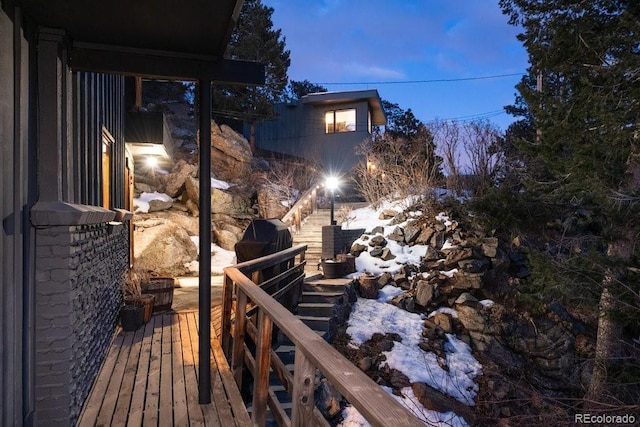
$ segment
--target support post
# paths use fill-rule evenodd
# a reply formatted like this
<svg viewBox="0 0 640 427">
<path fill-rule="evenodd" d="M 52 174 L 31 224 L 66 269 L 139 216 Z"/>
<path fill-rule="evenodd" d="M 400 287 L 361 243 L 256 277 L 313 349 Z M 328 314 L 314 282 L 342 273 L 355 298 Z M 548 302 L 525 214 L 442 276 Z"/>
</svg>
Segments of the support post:
<svg viewBox="0 0 640 427">
<path fill-rule="evenodd" d="M 331 191 L 331 200 L 330 219 L 330 225 L 336 225 L 335 216 L 334 218 L 335 198 L 335 189 L 332 188 Z"/>
<path fill-rule="evenodd" d="M 199 80 L 200 105 L 199 114 L 199 177 L 200 181 L 199 210 L 199 322 L 199 404 L 207 404 L 211 402 L 211 370 L 210 366 L 211 358 L 210 344 L 211 340 L 211 210 L 211 92 L 211 80 Z"/>
</svg>

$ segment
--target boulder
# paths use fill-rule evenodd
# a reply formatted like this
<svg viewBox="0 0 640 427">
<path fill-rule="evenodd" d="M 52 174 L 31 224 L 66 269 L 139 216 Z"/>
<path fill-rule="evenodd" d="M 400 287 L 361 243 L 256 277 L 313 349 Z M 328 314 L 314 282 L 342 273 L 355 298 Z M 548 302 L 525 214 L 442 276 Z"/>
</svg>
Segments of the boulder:
<svg viewBox="0 0 640 427">
<path fill-rule="evenodd" d="M 178 197 L 185 189 L 185 181 L 188 176 L 195 177 L 197 176 L 198 166 L 193 164 L 188 163 L 184 160 L 179 160 L 173 168 L 171 173 L 164 175 L 162 175 L 158 178 L 160 182 L 164 187 L 164 192 L 174 198 Z"/>
<path fill-rule="evenodd" d="M 229 223 L 220 223 L 215 227 L 213 229 L 214 236 L 217 245 L 224 249 L 232 251 L 235 250 L 235 244 L 242 239 L 243 234 L 243 230 L 241 228 Z"/>
<path fill-rule="evenodd" d="M 245 177 L 250 168 L 253 157 L 250 145 L 244 137 L 226 125 L 218 126 L 213 120 L 211 123 L 211 160 L 212 170 L 216 171 L 220 178 L 224 180 L 234 180 L 240 178 Z"/>
<path fill-rule="evenodd" d="M 369 241 L 369 246 L 376 247 L 385 247 L 388 243 L 386 239 L 381 235 L 374 235 Z"/>
<path fill-rule="evenodd" d="M 404 239 L 407 244 L 411 244 L 415 242 L 422 230 L 417 221 L 411 221 L 404 229 Z"/>
<path fill-rule="evenodd" d="M 148 212 L 157 212 L 164 211 L 169 209 L 173 206 L 173 202 L 154 199 L 149 202 L 149 207 Z"/>
<path fill-rule="evenodd" d="M 150 224 L 136 224 L 134 235 L 134 263 L 137 267 L 154 272 L 161 275 L 177 276 L 187 272 L 185 265 L 197 259 L 197 248 L 191 239 L 188 232 L 177 224 L 166 220 L 158 220 Z"/>
<path fill-rule="evenodd" d="M 424 307 L 426 307 L 433 299 L 436 296 L 437 288 L 435 285 L 425 280 L 419 280 L 416 285 L 416 296 L 415 294 L 416 303 Z"/>
<path fill-rule="evenodd" d="M 404 242 L 404 233 L 401 227 L 395 227 L 393 231 L 386 237 L 390 240 L 392 240 L 398 242 Z"/>
<path fill-rule="evenodd" d="M 218 213 L 232 215 L 244 212 L 250 203 L 242 194 L 234 193 L 216 188 L 212 188 L 211 193 L 211 208 L 212 214 Z M 185 186 L 187 194 L 189 200 L 193 201 L 197 205 L 199 205 L 199 193 L 200 183 L 198 179 L 188 176 L 185 181 Z"/>
<path fill-rule="evenodd" d="M 282 204 L 281 195 L 275 189 L 270 186 L 264 186 L 258 189 L 257 197 L 259 214 L 261 218 L 281 218 L 288 212 L 288 208 Z"/>
</svg>

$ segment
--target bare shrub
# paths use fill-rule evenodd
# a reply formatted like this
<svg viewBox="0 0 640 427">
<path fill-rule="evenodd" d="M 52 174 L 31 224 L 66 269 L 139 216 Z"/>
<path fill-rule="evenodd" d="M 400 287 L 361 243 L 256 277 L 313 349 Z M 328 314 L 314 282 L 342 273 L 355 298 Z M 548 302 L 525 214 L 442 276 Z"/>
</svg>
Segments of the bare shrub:
<svg viewBox="0 0 640 427">
<path fill-rule="evenodd" d="M 360 155 L 365 159 L 354 168 L 356 184 L 367 201 L 376 207 L 386 198 L 405 198 L 409 196 L 432 194 L 431 190 L 437 185 L 440 175 L 439 164 L 434 159 L 432 141 L 428 132 L 425 128 L 423 135 L 409 139 L 401 137 L 393 137 L 385 134 L 375 140 L 367 139 L 357 147 L 356 154 Z"/>
</svg>

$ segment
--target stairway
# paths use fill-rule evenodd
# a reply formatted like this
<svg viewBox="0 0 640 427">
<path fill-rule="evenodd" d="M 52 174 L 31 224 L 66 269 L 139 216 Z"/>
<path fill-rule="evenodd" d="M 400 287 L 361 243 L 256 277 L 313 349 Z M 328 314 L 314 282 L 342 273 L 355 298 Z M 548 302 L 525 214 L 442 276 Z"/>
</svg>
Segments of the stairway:
<svg viewBox="0 0 640 427">
<path fill-rule="evenodd" d="M 308 277 L 318 273 L 318 265 L 321 261 L 322 257 L 322 227 L 330 224 L 330 209 L 319 209 L 307 217 L 303 220 L 301 228 L 293 236 L 293 245 L 302 245 L 306 244 L 308 247 L 305 256 L 307 263 L 305 271 Z"/>
<path fill-rule="evenodd" d="M 355 294 L 350 279 L 326 279 L 316 277 L 304 282 L 302 292 L 301 301 L 298 305 L 296 317 L 300 319 L 318 335 L 329 342 L 334 338 L 337 328 L 347 320 L 350 312 L 350 302 L 354 300 Z M 285 365 L 289 371 L 293 374 L 295 359 L 295 346 L 286 336 L 280 335 L 272 348 Z M 291 402 L 288 393 L 275 374 L 271 371 L 270 378 L 270 392 L 276 395 L 290 418 L 291 416 Z M 277 425 L 269 412 L 267 426 L 271 427 Z M 247 408 L 251 413 L 251 405 Z"/>
</svg>

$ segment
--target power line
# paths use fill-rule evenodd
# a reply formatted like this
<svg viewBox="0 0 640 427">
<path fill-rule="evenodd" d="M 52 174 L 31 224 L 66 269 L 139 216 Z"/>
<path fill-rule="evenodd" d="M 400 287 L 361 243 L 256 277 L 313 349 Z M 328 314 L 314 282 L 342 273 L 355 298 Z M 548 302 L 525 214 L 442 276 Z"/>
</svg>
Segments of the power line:
<svg viewBox="0 0 640 427">
<path fill-rule="evenodd" d="M 519 76 L 523 75 L 523 73 L 512 73 L 508 74 L 504 74 L 463 78 L 441 79 L 420 80 L 398 81 L 384 81 L 362 82 L 318 82 L 313 84 L 322 85 L 380 85 L 403 84 L 418 84 L 431 83 L 452 82 L 465 81 L 480 80 Z"/>
</svg>

